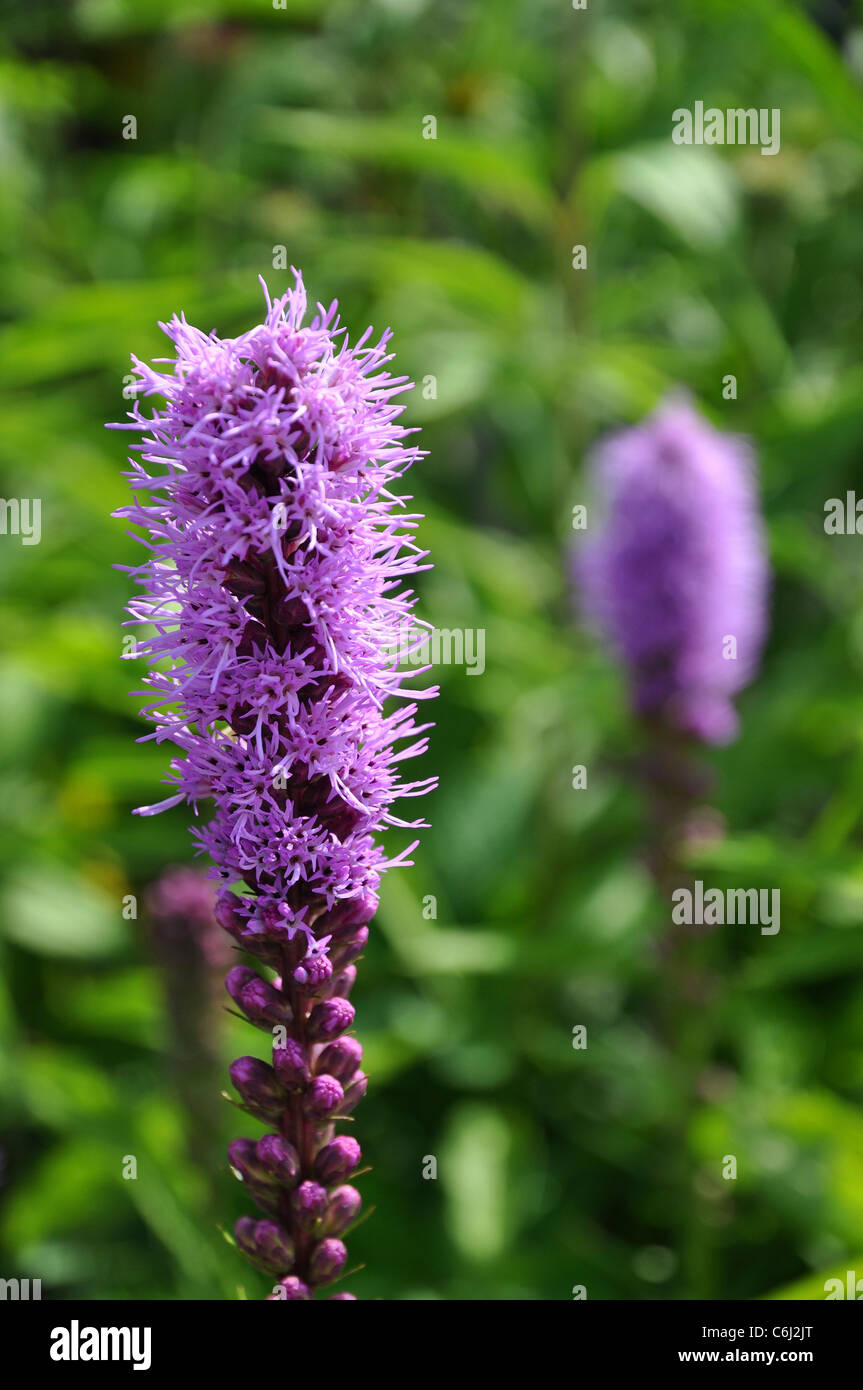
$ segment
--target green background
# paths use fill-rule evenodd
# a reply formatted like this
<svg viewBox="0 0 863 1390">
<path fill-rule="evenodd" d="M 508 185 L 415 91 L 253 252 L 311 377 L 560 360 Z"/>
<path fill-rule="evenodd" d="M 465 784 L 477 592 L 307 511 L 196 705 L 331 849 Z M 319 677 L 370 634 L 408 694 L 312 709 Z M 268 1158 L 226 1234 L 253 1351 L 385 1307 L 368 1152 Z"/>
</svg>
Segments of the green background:
<svg viewBox="0 0 863 1390">
<path fill-rule="evenodd" d="M 124 503 L 124 438 L 101 427 L 121 416 L 129 353 L 162 354 L 156 322 L 182 309 L 199 326 L 233 335 L 261 318 L 260 274 L 280 293 L 291 277 L 273 267 L 274 246 L 303 269 L 312 300 L 338 298 L 352 330 L 393 325 L 399 369 L 437 382 L 436 400 L 414 391 L 407 412 L 430 454 L 412 477 L 436 569 L 422 580 L 422 614 L 439 627 L 486 630 L 485 674 L 444 666 L 428 772 L 441 774 L 416 868 L 391 874 L 353 998 L 372 1083 L 355 1126 L 372 1169 L 362 1185 L 375 1214 L 350 1240 L 359 1298 L 569 1300 L 579 1284 L 591 1299 L 823 1297 L 825 1278 L 863 1269 L 863 763 L 861 538 L 824 535 L 824 502 L 855 486 L 863 443 L 860 232 L 863 195 L 863 17 L 854 7 L 823 6 L 821 26 L 801 6 L 776 0 L 600 3 L 576 13 L 566 0 L 287 0 L 44 0 L 8 7 L 0 53 L 2 494 L 42 499 L 42 543 L 1 536 L 0 835 L 0 1276 L 42 1278 L 44 1298 L 260 1298 L 269 1287 L 218 1234 L 248 1207 L 221 1154 L 245 1121 L 225 1103 L 211 1165 L 188 1158 L 188 1121 L 172 1087 L 163 987 L 143 918 L 123 920 L 122 900 L 192 853 L 184 808 L 142 822 L 130 809 L 158 798 L 167 755 L 144 743 L 128 692 L 140 669 L 121 660 L 126 578 L 110 566 L 139 559 L 110 510 Z M 568 558 L 586 448 L 611 424 L 637 419 L 680 383 L 718 425 L 755 437 L 774 572 L 772 631 L 761 675 L 742 699 L 740 740 L 711 757 L 725 835 L 701 847 L 690 868 L 713 884 L 781 888 L 782 932 L 726 927 L 704 945 L 714 1002 L 670 1033 L 660 1019 L 669 988 L 655 944 L 668 916 L 641 864 L 646 815 L 629 771 L 635 740 L 619 672 L 573 618 Z M 694 104 L 781 108 L 781 151 L 672 145 L 671 112 Z M 209 1023 L 217 1092 L 230 1057 L 264 1042 L 214 1005 Z M 573 245 L 588 246 L 588 269 L 572 270 Z M 573 765 L 588 767 L 588 789 L 572 790 Z M 726 374 L 737 376 L 737 400 L 721 397 Z M 122 1179 L 125 1155 L 137 1157 L 138 1179 Z M 724 1156 L 737 1157 L 737 1180 L 722 1178 Z"/>
</svg>

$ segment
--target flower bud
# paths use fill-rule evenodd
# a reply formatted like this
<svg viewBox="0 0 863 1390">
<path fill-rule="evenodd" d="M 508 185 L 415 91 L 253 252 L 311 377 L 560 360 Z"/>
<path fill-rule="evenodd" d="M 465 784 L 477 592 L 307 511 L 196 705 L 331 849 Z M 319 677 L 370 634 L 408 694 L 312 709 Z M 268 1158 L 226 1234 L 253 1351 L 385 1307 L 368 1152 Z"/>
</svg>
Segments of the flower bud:
<svg viewBox="0 0 863 1390">
<path fill-rule="evenodd" d="M 317 1068 L 322 1072 L 328 1073 L 344 1084 L 352 1078 L 362 1059 L 362 1047 L 358 1040 L 349 1036 L 344 1036 L 327 1045 L 317 1059 Z"/>
<path fill-rule="evenodd" d="M 313 1181 L 306 1180 L 297 1187 L 291 1195 L 290 1203 L 297 1228 L 304 1232 L 312 1231 L 327 1211 L 328 1194 L 325 1188 Z"/>
<path fill-rule="evenodd" d="M 317 1180 L 328 1187 L 341 1182 L 353 1173 L 361 1161 L 361 1149 L 359 1144 L 352 1136 L 340 1135 L 318 1152 L 314 1164 L 314 1173 Z"/>
<path fill-rule="evenodd" d="M 272 1068 L 266 1063 L 259 1059 L 251 1057 L 242 1057 L 232 1063 L 229 1070 L 232 1082 L 250 1110 L 262 1119 L 272 1118 L 283 1109 L 285 1101 L 285 1094 Z"/>
<path fill-rule="evenodd" d="M 228 992 L 245 1015 L 252 1023 L 267 1030 L 275 1023 L 287 1023 L 291 1017 L 290 1007 L 273 986 L 248 967 L 238 966 L 229 972 L 225 982 Z"/>
<path fill-rule="evenodd" d="M 349 965 L 333 978 L 329 991 L 329 997 L 348 997 L 355 983 L 357 973 L 355 965 Z"/>
<path fill-rule="evenodd" d="M 340 1083 L 332 1076 L 325 1074 L 316 1077 L 312 1080 L 304 1097 L 304 1108 L 306 1113 L 314 1117 L 320 1117 L 329 1115 L 341 1105 L 344 1099 L 344 1091 Z"/>
<path fill-rule="evenodd" d="M 357 1301 L 356 1296 L 348 1292 L 340 1292 L 335 1294 L 329 1295 L 325 1301 Z"/>
<path fill-rule="evenodd" d="M 354 1076 L 349 1086 L 345 1088 L 344 1099 L 339 1109 L 338 1115 L 342 1116 L 350 1114 L 366 1093 L 368 1085 L 368 1077 L 361 1071 L 357 1071 Z"/>
<path fill-rule="evenodd" d="M 241 905 L 241 901 L 234 893 L 226 892 L 221 894 L 217 900 L 214 910 L 215 919 L 225 931 L 236 940 L 240 940 L 246 925 L 246 917 L 240 914 L 237 910 Z"/>
<path fill-rule="evenodd" d="M 356 1011 L 347 999 L 336 998 L 317 1003 L 310 1013 L 308 1025 L 308 1037 L 315 1041 L 330 1041 L 346 1031 L 352 1025 Z"/>
<path fill-rule="evenodd" d="M 268 1183 L 273 1180 L 260 1160 L 256 1143 L 252 1140 L 247 1138 L 238 1138 L 230 1143 L 227 1151 L 230 1164 L 241 1176 L 244 1180 L 257 1182 Z"/>
<path fill-rule="evenodd" d="M 267 1301 L 307 1301 L 311 1300 L 311 1293 L 309 1287 L 296 1276 L 290 1275 L 282 1279 L 271 1294 L 267 1296 Z"/>
<path fill-rule="evenodd" d="M 294 1038 L 288 1038 L 283 1046 L 273 1048 L 273 1062 L 275 1073 L 284 1087 L 289 1091 L 295 1093 L 304 1090 L 310 1078 L 310 1070 L 305 1050 Z"/>
<path fill-rule="evenodd" d="M 354 1186 L 344 1185 L 335 1189 L 331 1194 L 322 1229 L 326 1235 L 341 1235 L 356 1219 L 362 1207 L 362 1196 Z"/>
<path fill-rule="evenodd" d="M 294 969 L 293 978 L 298 984 L 311 992 L 330 979 L 333 972 L 331 961 L 326 955 L 321 954 L 313 956 L 308 956 Z"/>
<path fill-rule="evenodd" d="M 257 1252 L 255 1237 L 255 1229 L 256 1223 L 254 1219 L 244 1215 L 235 1222 L 234 1233 L 238 1247 L 250 1257 L 255 1257 Z"/>
<path fill-rule="evenodd" d="M 255 912 L 247 920 L 239 941 L 242 948 L 270 965 L 279 966 L 283 962 L 285 946 L 289 944 L 297 920 L 292 916 L 290 908 L 284 903 L 266 902 L 256 906 Z"/>
<path fill-rule="evenodd" d="M 240 993 L 245 984 L 254 978 L 256 972 L 246 966 L 238 965 L 229 971 L 225 979 L 225 988 L 235 1002 L 239 1003 Z"/>
<path fill-rule="evenodd" d="M 366 925 L 375 915 L 378 905 L 378 898 L 370 893 L 364 893 L 357 897 L 341 901 L 319 921 L 316 928 L 339 942 L 351 934 L 354 928 Z"/>
<path fill-rule="evenodd" d="M 240 1248 L 249 1258 L 270 1272 L 275 1273 L 289 1269 L 293 1263 L 295 1255 L 294 1247 L 290 1237 L 274 1220 L 255 1220 L 249 1217 L 240 1217 L 235 1226 L 235 1237 Z"/>
<path fill-rule="evenodd" d="M 313 1285 L 322 1285 L 330 1283 L 339 1276 L 344 1268 L 347 1258 L 347 1249 L 339 1239 L 325 1238 L 313 1251 L 309 1264 L 309 1278 Z"/>
<path fill-rule="evenodd" d="M 332 947 L 331 956 L 334 967 L 340 970 L 361 955 L 365 948 L 369 937 L 368 928 L 364 926 L 357 929 L 350 938 L 342 944 Z"/>
<path fill-rule="evenodd" d="M 300 1169 L 299 1156 L 295 1147 L 279 1134 L 267 1134 L 258 1141 L 256 1147 L 256 1159 L 265 1176 L 264 1180 L 277 1183 L 281 1186 L 289 1188 L 295 1185 Z"/>
<path fill-rule="evenodd" d="M 262 1220 L 257 1222 L 254 1228 L 254 1236 L 258 1257 L 266 1266 L 276 1272 L 289 1270 L 294 1262 L 295 1252 L 293 1243 L 289 1235 L 275 1221 Z"/>
</svg>

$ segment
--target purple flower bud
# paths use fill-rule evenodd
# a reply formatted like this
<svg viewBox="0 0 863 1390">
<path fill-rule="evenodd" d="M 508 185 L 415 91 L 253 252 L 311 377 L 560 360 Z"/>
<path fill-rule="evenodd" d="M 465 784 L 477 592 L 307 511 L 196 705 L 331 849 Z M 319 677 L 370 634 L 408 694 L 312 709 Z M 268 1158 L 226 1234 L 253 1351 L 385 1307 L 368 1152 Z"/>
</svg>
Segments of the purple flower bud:
<svg viewBox="0 0 863 1390">
<path fill-rule="evenodd" d="M 344 1084 L 351 1079 L 359 1066 L 362 1059 L 363 1051 L 362 1046 L 356 1038 L 349 1036 L 342 1036 L 326 1046 L 318 1057 L 316 1065 L 321 1072 L 330 1074 Z"/>
<path fill-rule="evenodd" d="M 218 923 L 236 940 L 240 939 L 246 924 L 246 918 L 236 910 L 241 906 L 241 901 L 234 893 L 226 892 L 218 897 L 214 910 L 214 915 Z"/>
<path fill-rule="evenodd" d="M 235 1222 L 234 1233 L 238 1247 L 251 1257 L 255 1257 L 257 1253 L 257 1247 L 255 1237 L 255 1231 L 256 1223 L 254 1219 L 244 1215 Z"/>
<path fill-rule="evenodd" d="M 323 984 L 331 978 L 333 971 L 332 964 L 326 955 L 320 954 L 312 956 L 307 956 L 293 972 L 293 978 L 297 983 L 311 991 Z"/>
<path fill-rule="evenodd" d="M 339 1293 L 328 1295 L 325 1301 L 357 1301 L 356 1296 L 348 1292 L 339 1292 Z"/>
<path fill-rule="evenodd" d="M 255 978 L 255 972 L 248 967 L 239 965 L 229 971 L 225 980 L 225 988 L 235 1002 L 239 1002 L 241 990 L 249 981 Z"/>
<path fill-rule="evenodd" d="M 347 941 L 334 947 L 331 952 L 334 968 L 340 970 L 359 957 L 365 949 L 369 936 L 368 927 L 360 927 Z"/>
<path fill-rule="evenodd" d="M 256 1114 L 265 1119 L 278 1114 L 285 1104 L 285 1091 L 279 1083 L 273 1070 L 268 1064 L 259 1059 L 251 1057 L 241 1057 L 231 1064 L 230 1069 L 231 1080 L 247 1106 Z"/>
<path fill-rule="evenodd" d="M 339 1276 L 344 1268 L 347 1258 L 347 1249 L 340 1240 L 328 1237 L 319 1243 L 314 1250 L 309 1263 L 309 1276 L 313 1285 L 324 1285 L 330 1283 Z"/>
<path fill-rule="evenodd" d="M 249 1258 L 269 1272 L 276 1273 L 290 1269 L 295 1257 L 294 1247 L 289 1235 L 273 1220 L 254 1220 L 248 1217 L 240 1217 L 235 1226 L 235 1237 L 240 1248 Z"/>
<path fill-rule="evenodd" d="M 318 1183 L 306 1180 L 297 1187 L 291 1195 L 290 1202 L 296 1226 L 300 1231 L 310 1232 L 326 1213 L 328 1202 L 328 1194 L 326 1189 Z"/>
<path fill-rule="evenodd" d="M 328 1115 L 339 1108 L 343 1101 L 345 1093 L 339 1081 L 329 1075 L 324 1074 L 316 1077 L 312 1080 L 305 1094 L 303 1103 L 306 1113 L 314 1117 L 320 1117 Z"/>
<path fill-rule="evenodd" d="M 311 1292 L 308 1286 L 296 1276 L 290 1275 L 280 1280 L 276 1291 L 267 1296 L 267 1301 L 277 1301 L 281 1300 L 292 1301 L 311 1301 Z"/>
<path fill-rule="evenodd" d="M 269 1029 L 272 1024 L 289 1022 L 291 1015 L 291 1009 L 273 986 L 248 967 L 237 966 L 229 972 L 225 982 L 228 992 L 249 1020 L 264 1029 Z"/>
<path fill-rule="evenodd" d="M 267 1134 L 258 1141 L 256 1147 L 256 1158 L 260 1167 L 269 1179 L 283 1187 L 289 1188 L 295 1185 L 300 1169 L 300 1161 L 296 1148 L 279 1134 Z"/>
<path fill-rule="evenodd" d="M 239 942 L 243 948 L 269 964 L 277 966 L 283 962 L 285 948 L 291 944 L 298 932 L 306 932 L 305 915 L 306 909 L 296 912 L 283 901 L 276 902 L 258 898 L 255 902 L 255 909 L 247 919 Z M 268 851 L 262 851 L 265 859 Z"/>
<path fill-rule="evenodd" d="M 583 587 L 587 609 L 614 646 L 628 669 L 632 702 L 638 714 L 660 718 L 685 733 L 716 744 L 734 737 L 737 721 L 731 698 L 750 680 L 757 666 L 766 626 L 767 564 L 752 461 L 743 441 L 716 430 L 684 400 L 671 400 L 640 425 L 604 440 L 595 455 L 594 470 L 606 522 L 577 558 L 576 573 Z M 736 659 L 729 660 L 725 644 L 734 637 Z"/>
<path fill-rule="evenodd" d="M 323 1184 L 329 1187 L 346 1179 L 358 1166 L 361 1160 L 361 1149 L 359 1143 L 350 1136 L 340 1135 L 318 1152 L 314 1164 L 315 1177 Z"/>
<path fill-rule="evenodd" d="M 350 1085 L 345 1089 L 343 1101 L 339 1109 L 339 1115 L 345 1115 L 350 1114 L 366 1093 L 368 1085 L 368 1077 L 361 1071 L 357 1071 Z"/>
<path fill-rule="evenodd" d="M 325 933 L 331 935 L 334 940 L 342 940 L 357 927 L 365 926 L 373 919 L 378 907 L 378 898 L 372 893 L 363 893 L 359 896 L 341 901 L 321 919 L 321 930 Z"/>
<path fill-rule="evenodd" d="M 253 1140 L 246 1138 L 238 1138 L 230 1143 L 227 1151 L 230 1164 L 241 1175 L 244 1180 L 266 1183 L 273 1181 L 259 1157 L 258 1146 Z"/>
<path fill-rule="evenodd" d="M 323 1001 L 315 1005 L 309 1017 L 308 1030 L 309 1038 L 316 1041 L 330 1041 L 346 1031 L 352 1025 L 355 1015 L 355 1010 L 352 1004 L 346 999 L 337 998 Z"/>
<path fill-rule="evenodd" d="M 355 983 L 357 972 L 355 965 L 349 965 L 333 979 L 329 992 L 330 997 L 348 997 Z"/>
<path fill-rule="evenodd" d="M 283 1046 L 275 1047 L 273 1051 L 273 1063 L 275 1072 L 283 1086 L 289 1091 L 296 1092 L 304 1090 L 310 1078 L 310 1070 L 305 1050 L 294 1038 L 288 1038 Z"/>
<path fill-rule="evenodd" d="M 267 1220 L 262 1220 L 257 1222 L 254 1228 L 254 1239 L 258 1257 L 270 1269 L 274 1272 L 289 1270 L 294 1261 L 295 1255 L 293 1243 L 290 1237 L 277 1223 Z"/>
<path fill-rule="evenodd" d="M 354 1186 L 344 1185 L 332 1190 L 322 1229 L 326 1235 L 341 1235 L 356 1219 L 362 1207 L 362 1196 Z"/>
</svg>

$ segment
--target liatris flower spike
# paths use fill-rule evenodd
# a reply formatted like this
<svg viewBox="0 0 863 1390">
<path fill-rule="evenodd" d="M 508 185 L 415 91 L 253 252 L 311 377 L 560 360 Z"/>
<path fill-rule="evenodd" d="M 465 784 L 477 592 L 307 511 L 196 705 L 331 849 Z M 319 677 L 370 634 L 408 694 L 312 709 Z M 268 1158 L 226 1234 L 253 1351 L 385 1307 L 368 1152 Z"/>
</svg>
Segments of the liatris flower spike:
<svg viewBox="0 0 863 1390">
<path fill-rule="evenodd" d="M 738 724 L 732 698 L 755 674 L 766 627 L 767 564 L 752 461 L 744 441 L 716 430 L 684 399 L 672 399 L 641 425 L 618 433 L 601 444 L 594 458 L 594 473 L 603 517 L 597 534 L 577 557 L 577 576 L 584 592 L 585 606 L 613 643 L 627 668 L 634 707 L 639 714 L 706 743 L 724 743 L 733 738 Z"/>
<path fill-rule="evenodd" d="M 133 358 L 141 393 L 165 397 L 166 406 L 145 419 L 136 401 L 126 428 L 145 433 L 129 478 L 137 500 L 119 513 L 145 529 L 150 558 L 133 573 L 145 592 L 128 606 L 133 621 L 150 625 L 137 650 L 151 661 L 153 739 L 171 742 L 180 753 L 171 763 L 172 796 L 139 814 L 210 800 L 214 817 L 194 833 L 223 885 L 216 912 L 221 925 L 261 969 L 237 964 L 225 982 L 235 1007 L 255 1026 L 273 1035 L 272 1064 L 250 1055 L 230 1067 L 243 1109 L 269 1127 L 263 1138 L 234 1140 L 229 1160 L 264 1216 L 240 1219 L 236 1241 L 248 1258 L 278 1281 L 271 1297 L 305 1301 L 341 1275 L 347 1257 L 342 1238 L 360 1210 L 359 1192 L 347 1183 L 360 1162 L 359 1144 L 336 1130 L 367 1089 L 349 996 L 385 869 L 406 864 L 417 841 L 389 860 L 376 837 L 387 825 L 419 829 L 425 822 L 400 820 L 389 810 L 394 800 L 427 792 L 435 779 L 403 783 L 396 764 L 425 752 L 427 724 L 417 726 L 414 702 L 381 711 L 387 698 L 407 699 L 397 654 L 416 599 L 401 581 L 426 565 L 412 536 L 418 520 L 392 488 L 421 452 L 406 445 L 395 398 L 411 384 L 386 372 L 388 334 L 369 347 L 370 330 L 351 348 L 331 304 L 303 327 L 307 299 L 296 271 L 296 287 L 268 307 L 264 323 L 234 340 L 204 334 L 179 317 L 162 327 L 177 349 L 167 375 Z"/>
<path fill-rule="evenodd" d="M 632 705 L 639 718 L 642 748 L 634 766 L 648 801 L 646 861 L 665 911 L 676 890 L 691 881 L 690 862 L 706 826 L 721 834 L 721 820 L 703 806 L 713 775 L 701 762 L 699 743 L 728 743 L 738 730 L 734 698 L 756 672 L 766 628 L 768 573 L 753 462 L 745 442 L 711 427 L 683 397 L 667 401 L 651 418 L 604 441 L 595 453 L 594 472 L 601 516 L 589 522 L 587 546 L 575 558 L 585 606 L 617 651 L 627 674 Z M 689 1137 L 698 1120 L 701 1075 L 710 1058 L 711 1014 L 718 983 L 711 950 L 702 942 L 703 926 L 676 922 L 665 917 L 655 938 L 656 1034 L 665 1041 L 670 1060 L 669 1114 L 674 1118 L 664 1159 L 678 1202 L 672 1222 L 685 1288 L 698 1288 L 703 1277 L 703 1252 L 691 1233 L 705 1228 L 705 1215 L 687 1157 Z"/>
</svg>

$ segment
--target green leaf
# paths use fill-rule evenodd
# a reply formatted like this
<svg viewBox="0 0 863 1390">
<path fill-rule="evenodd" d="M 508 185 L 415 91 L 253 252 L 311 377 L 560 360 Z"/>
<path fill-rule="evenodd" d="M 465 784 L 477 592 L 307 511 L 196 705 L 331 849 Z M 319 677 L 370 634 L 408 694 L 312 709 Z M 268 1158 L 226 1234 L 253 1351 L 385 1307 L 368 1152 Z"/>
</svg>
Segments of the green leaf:
<svg viewBox="0 0 863 1390">
<path fill-rule="evenodd" d="M 50 862 L 40 863 L 35 861 L 19 867 L 6 886 L 2 898 L 2 930 L 7 937 L 37 954 L 81 958 L 98 958 L 116 953 L 127 938 L 127 926 L 121 915 L 122 904 L 91 881 L 71 870 Z"/>
<path fill-rule="evenodd" d="M 739 226 L 740 213 L 734 175 L 728 164 L 712 151 L 701 147 L 674 146 L 670 140 L 664 143 L 644 146 L 626 151 L 615 157 L 613 167 L 615 183 L 619 192 L 639 203 L 694 249 L 704 251 L 719 247 L 733 235 Z"/>
<path fill-rule="evenodd" d="M 403 113 L 383 116 L 354 113 L 347 115 L 327 111 L 268 108 L 260 114 L 260 127 L 264 136 L 279 143 L 317 153 L 411 172 L 419 175 L 453 182 L 513 213 L 533 226 L 546 226 L 551 212 L 551 201 L 546 184 L 537 176 L 538 152 L 513 142 L 501 143 L 441 120 L 436 139 L 423 138 L 423 115 Z"/>
</svg>

